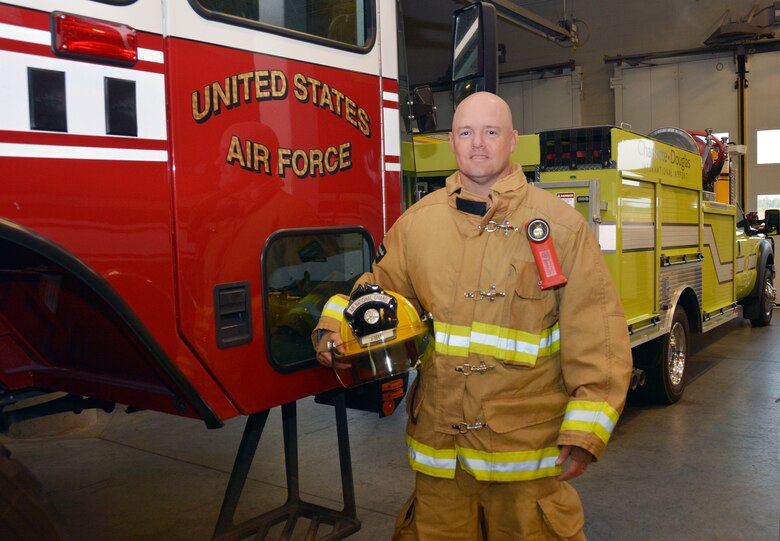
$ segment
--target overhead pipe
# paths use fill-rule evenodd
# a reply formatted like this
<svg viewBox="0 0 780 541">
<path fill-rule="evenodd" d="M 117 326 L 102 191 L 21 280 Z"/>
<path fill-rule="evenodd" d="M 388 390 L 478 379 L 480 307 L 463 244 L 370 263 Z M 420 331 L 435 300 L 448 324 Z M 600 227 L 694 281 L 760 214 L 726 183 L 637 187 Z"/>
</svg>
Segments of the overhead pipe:
<svg viewBox="0 0 780 541">
<path fill-rule="evenodd" d="M 747 144 L 746 138 L 747 134 L 746 103 L 748 82 L 747 77 L 747 53 L 744 46 L 739 46 L 735 53 L 735 61 L 737 65 L 737 80 L 735 84 L 737 89 L 738 109 L 738 143 L 743 145 Z M 746 155 L 743 153 L 739 155 L 739 200 L 738 202 L 743 209 L 747 207 L 746 203 L 747 179 Z"/>
<path fill-rule="evenodd" d="M 496 9 L 498 17 L 514 25 L 529 31 L 539 36 L 555 42 L 570 42 L 573 44 L 577 44 L 577 35 L 569 30 L 507 0 L 488 0 L 488 2 L 494 5 Z M 476 3 L 480 0 L 461 0 L 461 3 Z"/>
</svg>

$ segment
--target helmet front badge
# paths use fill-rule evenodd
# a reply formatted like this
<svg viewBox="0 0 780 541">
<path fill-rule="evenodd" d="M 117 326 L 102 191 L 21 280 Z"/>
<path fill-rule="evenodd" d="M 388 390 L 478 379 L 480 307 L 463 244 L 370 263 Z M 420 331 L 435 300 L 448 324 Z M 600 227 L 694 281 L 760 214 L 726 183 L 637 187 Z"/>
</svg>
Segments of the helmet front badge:
<svg viewBox="0 0 780 541">
<path fill-rule="evenodd" d="M 364 314 L 364 319 L 367 323 L 371 325 L 375 324 L 379 321 L 380 317 L 379 311 L 373 308 L 369 308 Z"/>
</svg>

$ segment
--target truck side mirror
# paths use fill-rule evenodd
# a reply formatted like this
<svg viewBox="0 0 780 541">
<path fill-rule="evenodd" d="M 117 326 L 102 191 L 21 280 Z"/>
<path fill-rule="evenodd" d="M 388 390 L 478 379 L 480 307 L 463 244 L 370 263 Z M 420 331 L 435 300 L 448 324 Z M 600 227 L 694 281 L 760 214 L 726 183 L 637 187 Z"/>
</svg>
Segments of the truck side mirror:
<svg viewBox="0 0 780 541">
<path fill-rule="evenodd" d="M 422 133 L 435 131 L 437 123 L 436 116 L 436 108 L 432 91 L 429 85 L 423 85 L 418 87 L 414 88 L 412 102 L 412 117 L 416 120 L 418 131 Z"/>
<path fill-rule="evenodd" d="M 469 95 L 481 91 L 496 93 L 498 80 L 498 56 L 496 44 L 496 10 L 493 5 L 485 2 L 476 2 L 453 12 L 452 69 L 453 99 L 455 107 Z"/>
</svg>

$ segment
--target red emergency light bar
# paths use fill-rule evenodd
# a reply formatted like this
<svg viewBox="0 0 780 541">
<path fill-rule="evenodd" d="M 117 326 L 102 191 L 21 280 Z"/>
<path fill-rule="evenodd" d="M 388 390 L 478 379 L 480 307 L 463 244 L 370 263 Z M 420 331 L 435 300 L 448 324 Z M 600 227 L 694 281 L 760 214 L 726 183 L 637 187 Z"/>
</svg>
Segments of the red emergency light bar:
<svg viewBox="0 0 780 541">
<path fill-rule="evenodd" d="M 580 159 L 585 158 L 587 155 L 585 151 L 579 150 L 575 152 L 575 158 Z M 571 157 L 571 153 L 567 151 L 561 153 L 560 157 L 565 160 L 569 160 Z M 592 150 L 592 158 L 598 158 L 601 152 L 597 149 Z M 555 153 L 547 153 L 546 157 L 549 162 L 555 158 Z"/>
<path fill-rule="evenodd" d="M 54 11 L 52 15 L 53 21 L 53 49 L 58 54 L 86 60 L 94 60 L 131 66 L 137 62 L 137 37 L 135 29 L 123 24 L 104 21 Z"/>
</svg>

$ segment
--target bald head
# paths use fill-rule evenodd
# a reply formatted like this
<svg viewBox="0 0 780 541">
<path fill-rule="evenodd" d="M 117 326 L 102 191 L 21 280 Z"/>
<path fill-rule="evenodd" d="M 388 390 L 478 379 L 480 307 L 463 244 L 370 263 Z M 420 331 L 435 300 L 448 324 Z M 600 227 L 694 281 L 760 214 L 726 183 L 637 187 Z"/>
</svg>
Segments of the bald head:
<svg viewBox="0 0 780 541">
<path fill-rule="evenodd" d="M 450 141 L 459 168 L 461 181 L 465 189 L 487 198 L 493 184 L 511 171 L 510 156 L 516 145 L 517 133 L 513 128 L 511 111 L 507 103 L 496 95 L 485 92 L 479 92 L 468 97 L 460 103 L 454 115 Z"/>
<path fill-rule="evenodd" d="M 462 117 L 475 110 L 480 114 L 490 111 L 494 112 L 497 116 L 504 119 L 509 127 L 510 132 L 513 128 L 512 112 L 505 100 L 495 94 L 483 91 L 472 94 L 460 102 L 454 114 L 452 125 L 454 131 L 459 122 L 462 122 Z"/>
</svg>

